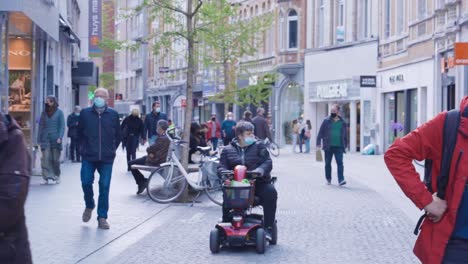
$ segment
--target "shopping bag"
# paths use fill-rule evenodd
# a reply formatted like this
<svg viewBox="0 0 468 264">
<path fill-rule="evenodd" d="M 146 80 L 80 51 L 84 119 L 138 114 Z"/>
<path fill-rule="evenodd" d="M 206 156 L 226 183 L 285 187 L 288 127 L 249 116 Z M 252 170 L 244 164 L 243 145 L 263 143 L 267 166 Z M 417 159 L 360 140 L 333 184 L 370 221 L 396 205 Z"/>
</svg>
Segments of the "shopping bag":
<svg viewBox="0 0 468 264">
<path fill-rule="evenodd" d="M 317 149 L 316 152 L 316 161 L 318 162 L 322 162 L 323 160 L 322 151 L 319 149 Z"/>
</svg>

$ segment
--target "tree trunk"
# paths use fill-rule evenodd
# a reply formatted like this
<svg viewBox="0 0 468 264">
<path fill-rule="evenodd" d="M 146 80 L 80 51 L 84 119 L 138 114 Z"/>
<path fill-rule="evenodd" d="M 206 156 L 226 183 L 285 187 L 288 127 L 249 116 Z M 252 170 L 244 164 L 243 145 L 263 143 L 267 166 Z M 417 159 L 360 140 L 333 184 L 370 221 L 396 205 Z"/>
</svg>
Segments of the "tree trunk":
<svg viewBox="0 0 468 264">
<path fill-rule="evenodd" d="M 187 38 L 188 46 L 188 59 L 187 70 L 186 93 L 186 105 L 184 123 L 183 135 L 182 139 L 187 142 L 190 142 L 190 130 L 192 118 L 193 106 L 193 93 L 192 93 L 194 82 L 194 72 L 195 68 L 194 55 L 194 43 L 195 45 L 194 34 L 193 22 L 194 16 L 192 15 L 193 9 L 193 4 L 192 0 L 187 0 L 187 12 L 186 21 L 188 40 Z M 188 169 L 188 161 L 189 143 L 184 146 L 182 152 L 182 164 L 184 168 Z M 183 193 L 179 200 L 181 202 L 188 202 L 188 188 Z"/>
<path fill-rule="evenodd" d="M 228 95 L 232 90 L 231 75 L 230 69 L 230 66 L 228 62 L 226 60 L 223 64 L 224 77 L 225 87 L 226 91 L 228 91 Z M 225 102 L 224 106 L 225 111 L 224 111 L 226 116 L 229 111 L 230 102 Z"/>
</svg>

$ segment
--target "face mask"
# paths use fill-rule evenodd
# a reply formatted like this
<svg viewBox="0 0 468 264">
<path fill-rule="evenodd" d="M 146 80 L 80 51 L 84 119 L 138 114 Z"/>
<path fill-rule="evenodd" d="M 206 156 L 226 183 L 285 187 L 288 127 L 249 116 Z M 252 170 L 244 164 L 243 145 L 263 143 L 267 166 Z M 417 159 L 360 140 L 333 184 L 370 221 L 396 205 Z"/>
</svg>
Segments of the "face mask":
<svg viewBox="0 0 468 264">
<path fill-rule="evenodd" d="M 234 118 L 230 116 L 226 119 L 231 120 Z"/>
<path fill-rule="evenodd" d="M 97 108 L 101 108 L 105 106 L 105 100 L 103 98 L 99 97 L 95 97 L 94 100 L 94 104 Z"/>
<path fill-rule="evenodd" d="M 80 113 L 75 113 L 76 116 L 80 116 Z"/>
<path fill-rule="evenodd" d="M 156 113 L 160 113 L 161 112 L 161 108 L 160 107 L 156 107 L 155 110 Z"/>
<path fill-rule="evenodd" d="M 335 113 L 331 113 L 331 117 L 334 118 L 338 115 Z"/>
<path fill-rule="evenodd" d="M 213 117 L 213 118 L 210 119 L 213 121 L 215 121 L 217 119 Z"/>
<path fill-rule="evenodd" d="M 251 136 L 247 137 L 244 139 L 246 145 L 251 145 L 255 143 L 256 141 L 255 137 Z"/>
<path fill-rule="evenodd" d="M 138 117 L 138 113 L 132 113 L 132 115 L 136 117 L 137 115 Z"/>
</svg>

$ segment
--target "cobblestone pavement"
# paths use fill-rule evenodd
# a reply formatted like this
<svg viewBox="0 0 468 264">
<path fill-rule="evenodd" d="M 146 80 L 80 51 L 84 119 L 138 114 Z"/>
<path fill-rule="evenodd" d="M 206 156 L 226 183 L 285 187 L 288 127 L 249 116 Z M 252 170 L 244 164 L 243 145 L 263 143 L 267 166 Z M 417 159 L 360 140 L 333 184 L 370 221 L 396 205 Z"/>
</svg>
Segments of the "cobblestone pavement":
<svg viewBox="0 0 468 264">
<path fill-rule="evenodd" d="M 28 223 L 35 263 L 250 263 L 418 263 L 411 253 L 415 238 L 412 233 L 418 212 L 402 194 L 383 166 L 382 157 L 364 157 L 354 154 L 345 156 L 345 172 L 349 187 L 341 188 L 335 185 L 326 186 L 323 174 L 323 163 L 314 162 L 314 155 L 284 153 L 274 160 L 274 173 L 279 179 L 276 185 L 279 193 L 278 212 L 279 240 L 277 245 L 268 247 L 265 255 L 258 255 L 253 248 L 241 249 L 223 249 L 218 255 L 211 255 L 209 248 L 209 233 L 221 215 L 220 208 L 203 198 L 203 202 L 191 207 L 179 204 L 161 205 L 148 200 L 147 196 L 136 196 L 133 178 L 126 173 L 123 155 L 119 154 L 111 188 L 110 231 L 97 230 L 95 222 L 81 223 L 83 204 L 79 180 L 79 164 L 65 165 L 63 183 L 58 186 L 39 186 L 34 183 L 31 189 L 27 207 Z"/>
</svg>

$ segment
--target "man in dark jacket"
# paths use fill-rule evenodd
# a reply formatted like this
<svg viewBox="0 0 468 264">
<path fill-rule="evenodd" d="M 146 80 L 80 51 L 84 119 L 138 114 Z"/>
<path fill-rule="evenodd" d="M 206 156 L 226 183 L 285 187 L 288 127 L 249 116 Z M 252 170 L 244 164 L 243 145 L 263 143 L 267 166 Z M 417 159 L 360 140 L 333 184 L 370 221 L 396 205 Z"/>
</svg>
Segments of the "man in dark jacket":
<svg viewBox="0 0 468 264">
<path fill-rule="evenodd" d="M 32 263 L 24 210 L 24 205 L 28 191 L 29 181 L 31 173 L 31 158 L 27 149 L 24 137 L 18 124 L 10 117 L 0 113 L 0 213 L 0 263 L 19 264 L 27 264 Z"/>
<path fill-rule="evenodd" d="M 253 118 L 252 122 L 255 127 L 255 131 L 254 132 L 257 137 L 262 140 L 264 140 L 267 138 L 271 141 L 273 140 L 272 139 L 270 131 L 267 120 L 264 116 L 265 110 L 262 108 L 258 108 L 257 111 L 257 116 Z"/>
<path fill-rule="evenodd" d="M 75 106 L 75 109 L 73 113 L 68 116 L 67 121 L 68 132 L 68 136 L 71 140 L 70 147 L 70 158 L 72 162 L 81 162 L 81 157 L 79 149 L 78 134 L 78 130 L 79 118 L 81 110 L 81 106 Z"/>
<path fill-rule="evenodd" d="M 331 162 L 334 155 L 337 164 L 338 170 L 338 182 L 341 187 L 346 184 L 344 177 L 343 155 L 347 146 L 347 141 L 346 124 L 342 117 L 338 115 L 339 109 L 339 105 L 333 105 L 331 109 L 331 115 L 324 119 L 320 128 L 316 141 L 318 150 L 322 147 L 325 152 L 325 172 L 326 176 L 327 184 L 331 185 Z"/>
<path fill-rule="evenodd" d="M 81 178 L 86 208 L 81 219 L 87 223 L 90 219 L 95 205 L 93 189 L 94 178 L 94 174 L 97 169 L 100 175 L 99 183 L 98 218 L 98 227 L 102 229 L 109 229 L 109 225 L 107 221 L 109 204 L 108 202 L 113 163 L 116 155 L 116 150 L 120 143 L 121 139 L 121 134 L 119 116 L 117 112 L 107 106 L 107 101 L 109 96 L 107 90 L 103 88 L 97 88 L 94 94 L 93 106 L 82 110 L 80 115 L 78 132 L 82 151 L 82 157 Z"/>
<path fill-rule="evenodd" d="M 148 139 L 149 140 L 149 144 L 151 145 L 155 142 L 157 135 L 156 130 L 158 121 L 161 120 L 165 120 L 167 121 L 168 119 L 166 114 L 161 112 L 160 102 L 157 101 L 152 104 L 152 109 L 153 111 L 145 117 L 144 128 L 144 140 Z"/>
<path fill-rule="evenodd" d="M 264 212 L 265 224 L 267 235 L 271 238 L 271 232 L 274 224 L 277 204 L 277 192 L 273 184 L 271 184 L 271 177 L 270 173 L 272 169 L 272 161 L 264 144 L 256 139 L 253 133 L 254 127 L 250 122 L 240 121 L 236 127 L 236 136 L 230 144 L 224 148 L 221 154 L 219 171 L 232 170 L 238 165 L 242 165 L 246 166 L 248 171 L 256 171 L 262 176 L 256 180 L 255 187 L 255 196 L 260 197 L 260 203 L 263 207 Z M 229 222 L 229 210 L 223 206 L 223 222 Z"/>
<path fill-rule="evenodd" d="M 167 157 L 171 141 L 166 133 L 169 125 L 166 120 L 159 120 L 157 126 L 157 132 L 158 136 L 154 144 L 150 145 L 147 149 L 147 153 L 148 155 L 138 159 L 133 160 L 129 162 L 129 166 L 136 165 L 143 165 L 154 166 L 156 167 L 163 163 L 167 161 Z M 147 180 L 141 172 L 137 169 L 130 169 L 133 175 L 137 185 L 138 186 L 137 195 L 141 194 L 147 187 Z"/>
<path fill-rule="evenodd" d="M 123 146 L 127 149 L 127 164 L 132 160 L 136 159 L 136 152 L 140 139 L 143 140 L 143 133 L 144 125 L 142 120 L 139 115 L 140 114 L 138 109 L 133 109 L 130 116 L 126 117 L 122 123 L 121 127 L 122 133 L 122 142 Z M 128 171 L 131 171 L 130 165 L 128 165 Z"/>
</svg>

